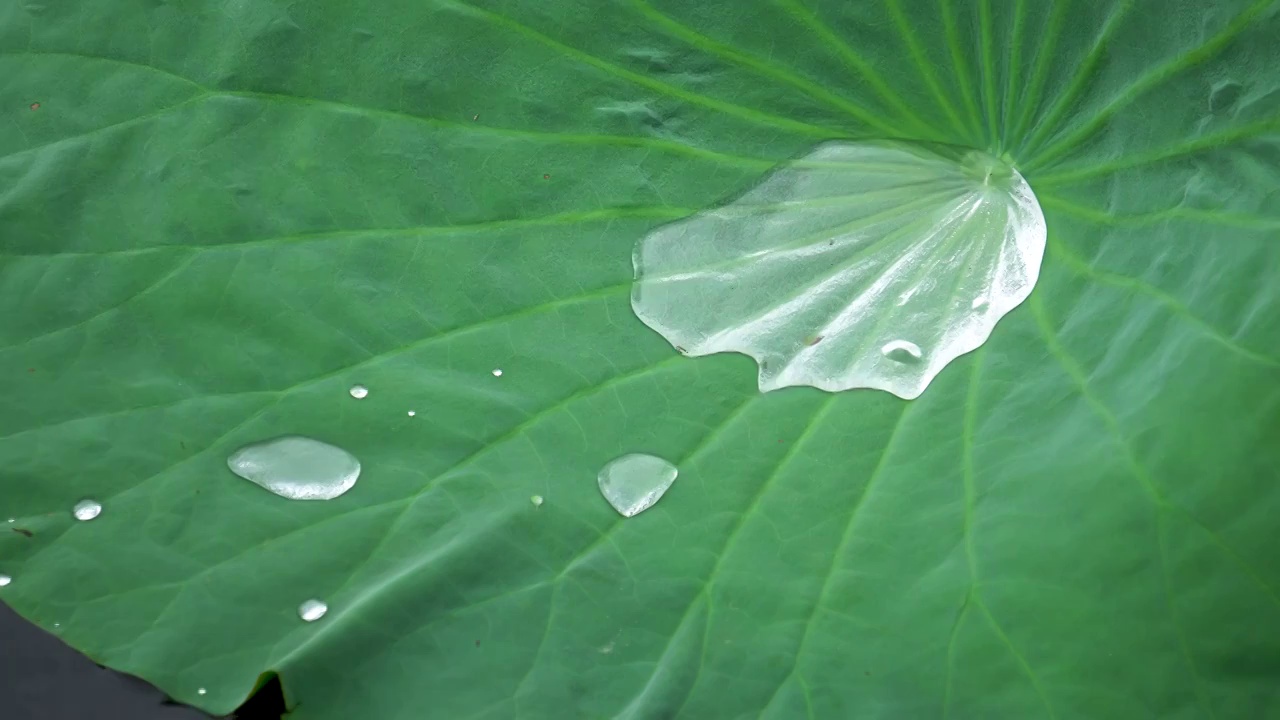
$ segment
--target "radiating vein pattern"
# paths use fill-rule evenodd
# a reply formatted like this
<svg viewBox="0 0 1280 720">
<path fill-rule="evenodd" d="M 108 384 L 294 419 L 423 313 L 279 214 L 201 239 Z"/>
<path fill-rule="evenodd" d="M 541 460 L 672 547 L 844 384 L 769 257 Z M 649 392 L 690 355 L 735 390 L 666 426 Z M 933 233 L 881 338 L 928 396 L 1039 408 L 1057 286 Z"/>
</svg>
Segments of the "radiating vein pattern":
<svg viewBox="0 0 1280 720">
<path fill-rule="evenodd" d="M 986 154 L 882 143 L 827 143 L 804 159 L 842 163 L 840 167 L 783 167 L 738 200 L 655 230 L 637 244 L 632 305 L 638 316 L 682 352 L 694 356 L 737 351 L 757 359 L 761 391 L 805 384 L 832 392 L 858 388 L 880 388 L 904 398 L 916 398 L 949 362 L 983 344 L 1001 317 L 1025 300 L 1036 282 L 1045 244 L 1045 220 L 1029 187 L 1017 172 Z"/>
</svg>

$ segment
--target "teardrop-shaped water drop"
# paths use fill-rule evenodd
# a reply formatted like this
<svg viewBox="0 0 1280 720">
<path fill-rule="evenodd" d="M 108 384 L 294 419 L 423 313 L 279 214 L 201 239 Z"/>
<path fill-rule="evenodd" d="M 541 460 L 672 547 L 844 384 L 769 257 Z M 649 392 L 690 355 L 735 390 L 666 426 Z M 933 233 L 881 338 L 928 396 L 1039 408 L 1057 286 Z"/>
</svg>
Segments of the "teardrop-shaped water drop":
<svg viewBox="0 0 1280 720">
<path fill-rule="evenodd" d="M 88 521 L 96 518 L 102 513 L 102 505 L 96 501 L 90 499 L 86 499 L 77 503 L 73 508 L 73 514 L 76 519 L 80 521 Z"/>
<path fill-rule="evenodd" d="M 338 497 L 355 485 L 361 470 L 360 462 L 347 451 L 332 445 L 303 436 L 285 436 L 276 439 L 244 446 L 228 457 L 227 464 L 234 473 L 282 497 L 303 500 L 326 500 Z"/>
<path fill-rule="evenodd" d="M 322 601 L 315 599 L 309 599 L 301 604 L 298 609 L 299 618 L 307 622 L 313 622 L 322 618 L 327 612 L 328 608 L 327 604 Z"/>
<path fill-rule="evenodd" d="M 369 390 L 364 385 L 354 385 L 349 390 L 349 394 L 356 399 L 363 399 L 368 396 Z"/>
<path fill-rule="evenodd" d="M 894 340 L 884 345 L 882 349 L 882 354 L 889 359 L 901 363 L 908 364 L 912 364 L 920 361 L 922 357 L 922 352 L 919 346 L 908 341 L 902 340 Z"/>
<path fill-rule="evenodd" d="M 628 454 L 615 459 L 604 466 L 598 476 L 598 484 L 605 499 L 624 517 L 632 517 L 654 505 L 670 487 L 679 474 L 676 466 L 661 458 L 646 454 Z"/>
</svg>

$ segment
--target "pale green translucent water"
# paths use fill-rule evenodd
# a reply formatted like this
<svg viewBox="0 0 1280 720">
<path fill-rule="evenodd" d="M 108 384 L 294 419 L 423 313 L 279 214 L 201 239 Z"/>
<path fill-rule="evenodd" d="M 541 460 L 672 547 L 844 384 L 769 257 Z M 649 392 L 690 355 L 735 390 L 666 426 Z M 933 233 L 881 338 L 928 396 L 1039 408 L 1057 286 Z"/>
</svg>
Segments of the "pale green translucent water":
<svg viewBox="0 0 1280 720">
<path fill-rule="evenodd" d="M 287 436 L 248 445 L 234 452 L 227 460 L 228 467 L 237 475 L 281 497 L 304 500 L 326 500 L 338 497 L 354 486 L 361 472 L 361 462 L 346 450 L 317 440 L 300 436 Z"/>
<path fill-rule="evenodd" d="M 659 457 L 646 454 L 628 454 L 611 461 L 602 468 L 598 477 L 598 484 L 605 499 L 623 516 L 632 517 L 654 505 L 670 487 L 679 474 L 676 466 Z"/>
</svg>

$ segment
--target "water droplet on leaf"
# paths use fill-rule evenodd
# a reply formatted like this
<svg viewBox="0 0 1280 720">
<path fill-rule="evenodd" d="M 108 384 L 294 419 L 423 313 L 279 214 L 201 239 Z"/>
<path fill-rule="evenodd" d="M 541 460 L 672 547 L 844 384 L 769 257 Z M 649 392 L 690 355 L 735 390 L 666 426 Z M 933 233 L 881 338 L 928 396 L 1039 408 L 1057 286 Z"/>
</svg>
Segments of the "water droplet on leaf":
<svg viewBox="0 0 1280 720">
<path fill-rule="evenodd" d="M 807 156 L 782 165 L 738 199 L 653 230 L 638 242 L 633 257 L 636 276 L 630 305 L 637 316 L 687 356 L 737 351 L 756 359 L 761 391 L 804 385 L 834 392 L 856 388 L 878 388 L 908 399 L 917 397 L 952 360 L 984 344 L 1001 318 L 1028 297 L 1038 278 L 1047 236 L 1043 213 L 1028 183 L 1006 159 L 950 147 L 894 142 L 838 142 L 821 143 Z M 887 362 L 880 349 L 905 335 L 929 350 L 917 363 Z M 973 312 L 969 299 L 981 296 L 990 304 L 984 312 Z"/>
<path fill-rule="evenodd" d="M 313 622 L 322 618 L 327 612 L 328 608 L 327 604 L 322 601 L 315 599 L 309 599 L 301 604 L 298 609 L 299 618 L 307 622 Z"/>
<path fill-rule="evenodd" d="M 544 500 L 542 496 L 538 495 L 533 495 L 530 499 L 535 508 L 539 507 L 543 504 Z"/>
<path fill-rule="evenodd" d="M 200 688 L 196 691 L 199 695 L 203 695 L 207 694 L 207 689 L 205 688 Z"/>
<path fill-rule="evenodd" d="M 676 466 L 659 457 L 646 454 L 628 454 L 613 460 L 602 468 L 598 476 L 599 487 L 606 500 L 623 516 L 632 517 L 654 505 L 670 487 L 679 474 Z"/>
<path fill-rule="evenodd" d="M 413 417 L 416 415 L 416 411 L 412 410 L 410 410 L 406 412 L 409 417 Z"/>
<path fill-rule="evenodd" d="M 0 588 L 8 585 L 13 581 L 10 575 L 4 574 L 0 574 Z"/>
<path fill-rule="evenodd" d="M 920 347 L 908 341 L 900 340 L 893 340 L 882 347 L 882 354 L 886 357 L 899 363 L 914 363 L 920 361 L 923 354 Z"/>
<path fill-rule="evenodd" d="M 228 467 L 237 475 L 281 497 L 304 500 L 326 500 L 338 497 L 355 485 L 361 471 L 360 462 L 347 451 L 332 445 L 303 436 L 287 436 L 244 446 L 227 458 Z"/>
<path fill-rule="evenodd" d="M 500 369 L 495 369 L 492 371 L 492 375 L 496 377 L 500 377 L 503 375 L 503 371 Z"/>
<path fill-rule="evenodd" d="M 77 503 L 73 508 L 73 514 L 76 519 L 82 521 L 88 521 L 96 518 L 102 513 L 102 507 L 100 503 L 90 499 L 86 499 Z"/>
<path fill-rule="evenodd" d="M 356 399 L 363 399 L 368 396 L 369 392 L 366 386 L 360 385 L 354 385 L 348 390 L 351 396 Z"/>
</svg>

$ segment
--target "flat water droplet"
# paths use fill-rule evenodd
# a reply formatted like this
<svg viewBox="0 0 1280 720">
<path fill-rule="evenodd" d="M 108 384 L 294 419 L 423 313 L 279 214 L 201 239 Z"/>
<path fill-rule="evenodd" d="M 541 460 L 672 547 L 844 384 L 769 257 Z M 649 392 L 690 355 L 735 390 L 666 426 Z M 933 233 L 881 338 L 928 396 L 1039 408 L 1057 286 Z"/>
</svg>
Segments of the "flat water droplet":
<svg viewBox="0 0 1280 720">
<path fill-rule="evenodd" d="M 501 377 L 503 373 L 504 372 L 500 369 L 494 369 L 492 372 L 493 376 L 497 377 Z"/>
<path fill-rule="evenodd" d="M 77 503 L 73 508 L 73 514 L 76 519 L 82 521 L 88 521 L 96 518 L 101 514 L 102 508 L 101 504 L 91 499 L 86 499 Z"/>
<path fill-rule="evenodd" d="M 207 694 L 207 689 L 205 688 L 200 688 L 196 691 L 199 695 L 203 695 Z"/>
<path fill-rule="evenodd" d="M 654 505 L 670 487 L 678 475 L 678 468 L 663 459 L 649 454 L 628 454 L 615 459 L 604 466 L 598 476 L 598 484 L 605 499 L 624 517 L 632 517 Z"/>
<path fill-rule="evenodd" d="M 303 500 L 326 500 L 338 497 L 355 485 L 361 470 L 361 464 L 353 455 L 338 447 L 303 436 L 286 436 L 272 440 L 247 445 L 233 453 L 227 460 L 228 467 L 237 475 L 282 497 Z"/>
<path fill-rule="evenodd" d="M 416 411 L 412 410 L 410 410 L 406 412 L 409 417 L 413 417 L 416 415 Z"/>
<path fill-rule="evenodd" d="M 886 357 L 897 362 L 909 364 L 915 363 L 920 361 L 923 354 L 920 347 L 908 341 L 900 340 L 896 340 L 890 342 L 883 346 L 882 350 L 882 354 Z"/>
<path fill-rule="evenodd" d="M 0 587 L 8 586 L 12 581 L 11 576 L 4 574 L 0 574 Z"/>
<path fill-rule="evenodd" d="M 532 504 L 536 507 L 540 507 L 544 502 L 544 498 L 539 495 L 533 495 L 530 499 Z"/>
<path fill-rule="evenodd" d="M 311 599 L 304 602 L 299 606 L 298 611 L 299 617 L 306 622 L 313 622 L 322 618 L 327 612 L 328 608 L 326 603 L 316 599 Z"/>
<path fill-rule="evenodd" d="M 631 307 L 639 319 L 664 336 L 679 353 L 693 357 L 725 352 L 745 353 L 758 363 L 758 386 L 762 392 L 803 384 L 834 392 L 858 388 L 878 388 L 907 399 L 918 397 L 950 362 L 984 344 L 1001 318 L 1028 297 L 1038 278 L 1046 241 L 1045 218 L 1029 185 L 1008 160 L 977 151 L 902 142 L 835 142 L 821 143 L 803 158 L 782 164 L 737 199 L 652 230 L 635 245 Z M 885 362 L 881 349 L 904 336 L 928 350 L 915 361 Z M 990 307 L 980 313 L 965 307 L 981 295 Z"/>
<path fill-rule="evenodd" d="M 369 392 L 368 388 L 362 385 L 354 385 L 349 390 L 349 394 L 356 399 L 363 399 L 368 396 Z"/>
</svg>

